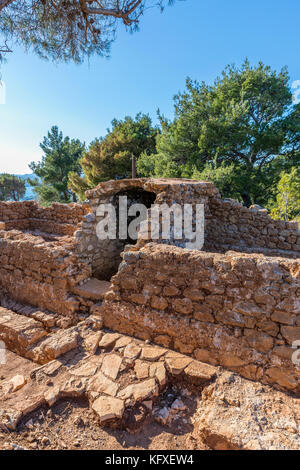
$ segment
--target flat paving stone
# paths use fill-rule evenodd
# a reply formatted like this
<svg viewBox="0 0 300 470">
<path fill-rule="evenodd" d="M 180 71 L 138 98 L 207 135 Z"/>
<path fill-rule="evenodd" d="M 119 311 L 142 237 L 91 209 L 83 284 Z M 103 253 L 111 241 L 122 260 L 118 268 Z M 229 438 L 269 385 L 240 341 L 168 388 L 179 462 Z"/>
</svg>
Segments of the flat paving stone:
<svg viewBox="0 0 300 470">
<path fill-rule="evenodd" d="M 135 373 L 138 379 L 144 379 L 149 377 L 149 363 L 146 362 L 138 359 L 139 360 L 136 360 L 134 368 Z"/>
<path fill-rule="evenodd" d="M 114 380 L 117 378 L 120 368 L 122 362 L 122 358 L 116 354 L 107 354 L 103 359 L 101 370 L 107 377 L 109 377 Z"/>
<path fill-rule="evenodd" d="M 102 396 L 96 399 L 92 405 L 92 409 L 96 412 L 100 419 L 100 423 L 104 423 L 107 421 L 118 418 L 118 419 L 122 418 L 123 413 L 125 408 L 124 401 L 117 398 L 111 397 Z"/>
<path fill-rule="evenodd" d="M 158 393 L 158 387 L 154 378 L 152 378 L 136 384 L 129 385 L 129 386 L 119 392 L 118 397 L 127 400 L 125 399 L 133 398 L 137 401 L 141 401 L 146 399 L 150 396 L 156 397 Z"/>
<path fill-rule="evenodd" d="M 139 346 L 133 343 L 131 343 L 125 348 L 124 353 L 124 357 L 128 358 L 129 359 L 136 359 L 139 355 L 141 351 L 142 348 Z"/>
<path fill-rule="evenodd" d="M 184 372 L 192 381 L 199 380 L 207 381 L 211 380 L 216 377 L 216 374 L 218 370 L 216 367 L 197 361 L 193 360 L 184 370 Z"/>
<path fill-rule="evenodd" d="M 89 335 L 85 338 L 84 343 L 86 347 L 86 348 L 90 354 L 95 354 L 98 348 L 100 340 L 101 340 L 102 336 L 102 332 L 97 332 Z"/>
<path fill-rule="evenodd" d="M 164 355 L 167 351 L 166 349 L 161 348 L 154 346 L 147 346 L 142 348 L 141 359 L 144 359 L 150 361 L 156 361 Z"/>
<path fill-rule="evenodd" d="M 99 347 L 102 348 L 106 349 L 114 345 L 121 335 L 116 333 L 105 333 L 99 342 Z"/>
<path fill-rule="evenodd" d="M 111 396 L 116 396 L 117 392 L 119 388 L 119 385 L 108 378 L 100 371 L 90 380 L 88 386 L 87 385 L 87 390 L 93 392 L 104 393 Z"/>
<path fill-rule="evenodd" d="M 167 367 L 169 370 L 171 374 L 177 375 L 183 372 L 186 367 L 191 363 L 193 359 L 185 356 L 181 356 L 183 357 L 167 357 L 165 360 Z"/>
<path fill-rule="evenodd" d="M 97 365 L 88 363 L 83 364 L 79 367 L 73 368 L 70 370 L 70 373 L 77 376 L 82 376 L 87 377 L 92 376 L 96 373 L 98 368 Z"/>
<path fill-rule="evenodd" d="M 78 285 L 73 288 L 73 292 L 78 295 L 86 299 L 97 300 L 103 300 L 104 296 L 110 289 L 110 282 L 108 282 L 103 280 L 99 280 L 95 278 L 91 278 L 91 279 L 82 285 Z"/>
</svg>

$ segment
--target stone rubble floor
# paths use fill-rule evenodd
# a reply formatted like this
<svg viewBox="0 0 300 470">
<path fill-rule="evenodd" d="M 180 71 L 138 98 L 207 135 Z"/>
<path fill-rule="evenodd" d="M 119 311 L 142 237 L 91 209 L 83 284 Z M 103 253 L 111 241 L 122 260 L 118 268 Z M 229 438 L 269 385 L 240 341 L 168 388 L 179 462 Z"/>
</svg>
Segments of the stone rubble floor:
<svg viewBox="0 0 300 470">
<path fill-rule="evenodd" d="M 127 336 L 102 329 L 100 319 L 90 318 L 73 327 L 49 335 L 50 339 L 59 333 L 59 338 L 64 337 L 64 347 L 51 339 L 51 346 L 54 359 L 40 365 L 11 351 L 6 351 L 6 364 L 0 366 L 0 448 L 133 448 L 175 448 L 252 449 L 257 448 L 300 449 L 300 408 L 298 399 L 266 386 L 246 380 L 231 372 L 200 362 L 176 352 Z M 22 337 L 23 332 L 18 330 L 17 338 Z"/>
</svg>

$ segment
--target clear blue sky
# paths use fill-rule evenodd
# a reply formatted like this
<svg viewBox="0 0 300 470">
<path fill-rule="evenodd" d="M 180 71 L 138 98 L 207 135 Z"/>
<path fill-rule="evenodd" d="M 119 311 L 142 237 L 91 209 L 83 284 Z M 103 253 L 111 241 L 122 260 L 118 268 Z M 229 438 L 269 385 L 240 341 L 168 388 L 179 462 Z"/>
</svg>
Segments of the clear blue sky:
<svg viewBox="0 0 300 470">
<path fill-rule="evenodd" d="M 209 0 L 187 0 L 177 2 L 162 14 L 157 10 L 148 11 L 142 19 L 139 32 L 131 35 L 120 29 L 117 39 L 112 48 L 110 60 L 94 56 L 89 62 L 79 66 L 62 64 L 56 65 L 43 61 L 19 48 L 15 48 L 2 70 L 7 92 L 6 105 L 0 105 L 0 172 L 29 173 L 28 162 L 42 158 L 39 143 L 52 125 L 58 125 L 65 135 L 78 138 L 88 143 L 96 137 L 104 135 L 113 117 L 122 118 L 126 115 L 134 115 L 140 111 L 149 113 L 155 122 L 157 107 L 169 118 L 173 115 L 173 95 L 184 88 L 186 76 L 211 83 L 227 63 L 240 64 L 247 55 L 251 63 L 256 63 L 260 60 L 278 70 L 287 64 L 292 81 L 300 79 L 299 38 L 300 0 Z"/>
</svg>

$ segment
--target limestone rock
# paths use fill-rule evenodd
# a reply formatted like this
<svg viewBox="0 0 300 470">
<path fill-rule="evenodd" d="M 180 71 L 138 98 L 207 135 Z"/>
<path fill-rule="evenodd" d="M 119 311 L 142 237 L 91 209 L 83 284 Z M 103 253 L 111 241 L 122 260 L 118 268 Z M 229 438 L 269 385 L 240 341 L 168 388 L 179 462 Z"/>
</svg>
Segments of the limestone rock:
<svg viewBox="0 0 300 470">
<path fill-rule="evenodd" d="M 99 343 L 99 347 L 102 348 L 106 349 L 113 346 L 118 339 L 119 339 L 121 335 L 117 333 L 106 333 L 102 338 Z"/>
<path fill-rule="evenodd" d="M 186 367 L 192 362 L 192 358 L 188 358 L 187 356 L 179 355 L 176 357 L 166 357 L 165 362 L 171 374 L 176 375 L 177 375 L 183 372 Z"/>
<path fill-rule="evenodd" d="M 155 377 L 161 387 L 163 387 L 167 382 L 167 376 L 166 369 L 163 363 L 164 362 L 156 362 L 158 363 L 151 364 L 150 367 L 150 375 L 151 377 Z"/>
<path fill-rule="evenodd" d="M 156 361 L 162 357 L 166 352 L 168 350 L 154 346 L 146 346 L 142 348 L 141 359 L 147 360 L 150 361 Z"/>
<path fill-rule="evenodd" d="M 5 393 L 12 393 L 17 391 L 21 389 L 27 382 L 26 378 L 22 375 L 18 374 L 11 378 L 9 381 L 2 384 L 2 389 L 4 392 Z"/>
<path fill-rule="evenodd" d="M 209 381 L 216 377 L 218 370 L 217 368 L 207 364 L 197 361 L 192 361 L 184 370 L 185 376 L 186 374 L 187 379 L 194 383 L 203 382 Z"/>
<path fill-rule="evenodd" d="M 102 300 L 106 292 L 110 289 L 110 283 L 106 281 L 102 281 L 95 278 L 92 278 L 82 285 L 78 285 L 73 288 L 74 293 L 87 299 L 98 300 Z"/>
<path fill-rule="evenodd" d="M 203 392 L 201 401 L 194 418 L 195 436 L 200 436 L 209 447 L 216 450 L 240 449 L 247 450 L 295 450 L 300 448 L 300 407 L 299 400 L 284 393 L 240 377 L 236 373 L 224 372 L 217 378 L 216 382 L 207 387 Z"/>
<path fill-rule="evenodd" d="M 79 335 L 77 331 L 71 329 L 69 330 L 61 330 L 55 333 L 50 335 L 28 351 L 27 356 L 33 360 L 42 364 L 50 361 L 59 357 L 67 352 L 77 348 L 78 344 Z"/>
<path fill-rule="evenodd" d="M 88 377 L 93 376 L 96 372 L 98 368 L 98 366 L 92 363 L 92 364 L 88 362 L 82 364 L 78 367 L 73 367 L 70 371 L 71 374 L 76 376 L 83 377 Z"/>
<path fill-rule="evenodd" d="M 40 322 L 15 313 L 10 310 L 0 307 L 0 340 L 3 340 L 6 345 L 10 350 L 23 355 L 28 347 L 47 335 L 47 333 Z"/>
<path fill-rule="evenodd" d="M 92 405 L 92 409 L 96 412 L 100 419 L 100 423 L 102 424 L 113 419 L 121 419 L 124 411 L 124 404 L 123 400 L 117 398 L 111 397 L 102 396 L 96 399 Z"/>
<path fill-rule="evenodd" d="M 173 302 L 173 307 L 176 312 L 186 315 L 191 314 L 193 311 L 193 305 L 192 301 L 188 298 L 183 298 L 185 299 L 178 299 Z"/>
<path fill-rule="evenodd" d="M 116 396 L 119 386 L 119 385 L 108 378 L 100 371 L 90 380 L 87 386 L 87 391 L 92 392 L 104 393 L 111 396 Z"/>
<path fill-rule="evenodd" d="M 98 333 L 94 333 L 90 334 L 85 338 L 84 343 L 86 347 L 86 348 L 90 353 L 91 354 L 95 354 L 98 348 L 98 346 L 102 336 L 102 332 L 96 332 Z"/>
<path fill-rule="evenodd" d="M 141 360 L 136 360 L 134 367 L 134 370 L 136 375 L 138 379 L 143 379 L 148 378 L 149 374 L 149 365 L 148 363 Z"/>
<path fill-rule="evenodd" d="M 281 329 L 282 336 L 286 339 L 289 344 L 291 344 L 295 341 L 299 341 L 300 339 L 300 327 L 286 326 L 282 326 Z"/>
<path fill-rule="evenodd" d="M 107 354 L 103 359 L 101 370 L 107 377 L 109 377 L 114 380 L 117 378 L 120 368 L 122 362 L 122 358 L 116 354 Z"/>
<path fill-rule="evenodd" d="M 128 336 L 122 336 L 116 341 L 115 346 L 115 350 L 117 350 L 124 347 L 124 348 L 129 344 L 132 342 L 132 338 Z"/>
<path fill-rule="evenodd" d="M 51 388 L 44 393 L 44 397 L 47 403 L 50 407 L 53 406 L 60 397 L 60 388 L 57 386 Z"/>
<path fill-rule="evenodd" d="M 158 387 L 155 381 L 155 379 L 151 378 L 140 383 L 127 386 L 127 387 L 119 392 L 118 397 L 119 397 L 125 400 L 133 397 L 135 401 L 140 401 L 145 400 L 149 398 L 157 396 L 158 392 Z"/>
<path fill-rule="evenodd" d="M 151 307 L 155 309 L 161 310 L 165 310 L 168 306 L 168 303 L 166 299 L 162 297 L 154 296 L 152 296 L 151 301 Z"/>
<path fill-rule="evenodd" d="M 124 351 L 124 357 L 128 358 L 129 359 L 136 359 L 139 355 L 141 351 L 141 347 L 134 343 L 131 343 L 127 345 Z"/>
</svg>

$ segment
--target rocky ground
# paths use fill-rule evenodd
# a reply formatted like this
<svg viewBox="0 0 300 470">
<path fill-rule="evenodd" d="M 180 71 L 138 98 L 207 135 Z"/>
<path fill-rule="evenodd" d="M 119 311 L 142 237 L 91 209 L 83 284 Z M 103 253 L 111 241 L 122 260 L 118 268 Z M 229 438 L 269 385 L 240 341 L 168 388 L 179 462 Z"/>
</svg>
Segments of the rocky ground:
<svg viewBox="0 0 300 470">
<path fill-rule="evenodd" d="M 12 432 L 0 431 L 0 450 L 28 449 L 33 450 L 75 450 L 85 449 L 94 450 L 139 450 L 143 449 L 154 450 L 162 449 L 167 450 L 190 450 L 199 449 L 203 450 L 208 448 L 201 439 L 193 436 L 193 426 L 191 422 L 191 413 L 188 408 L 184 412 L 173 414 L 168 424 L 164 425 L 151 418 L 144 422 L 142 429 L 135 432 L 99 426 L 99 421 L 95 415 L 90 409 L 86 401 L 78 400 L 63 399 L 49 410 L 47 407 L 42 407 L 37 411 L 30 414 L 25 419 L 21 421 L 16 431 Z M 196 406 L 195 397 L 189 398 L 183 397 L 182 402 L 193 410 Z M 172 397 L 178 397 L 178 391 L 172 391 Z"/>
<path fill-rule="evenodd" d="M 81 323 L 70 333 L 68 329 L 54 341 L 47 341 L 45 349 L 56 358 L 41 365 L 10 351 L 6 351 L 6 364 L 0 365 L 0 449 L 101 449 L 105 450 L 124 449 L 180 450 L 209 449 L 300 449 L 300 412 L 299 399 L 270 387 L 246 380 L 234 373 L 202 363 L 182 354 L 127 336 L 103 330 L 98 320 L 91 323 L 90 319 Z M 19 337 L 28 340 L 28 325 L 24 331 L 18 330 Z M 44 358 L 43 348 L 39 347 L 39 358 Z M 74 347 L 74 334 L 78 340 Z"/>
</svg>

